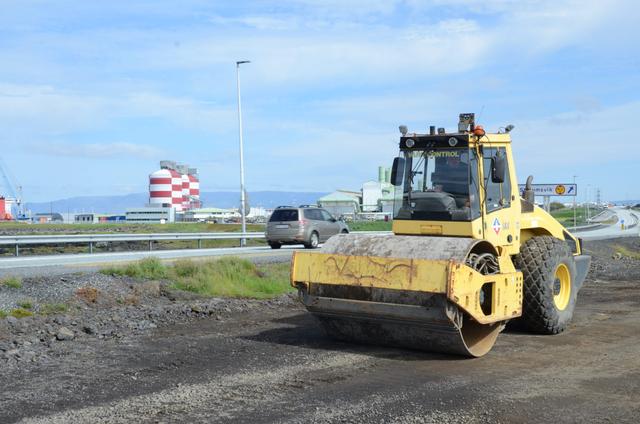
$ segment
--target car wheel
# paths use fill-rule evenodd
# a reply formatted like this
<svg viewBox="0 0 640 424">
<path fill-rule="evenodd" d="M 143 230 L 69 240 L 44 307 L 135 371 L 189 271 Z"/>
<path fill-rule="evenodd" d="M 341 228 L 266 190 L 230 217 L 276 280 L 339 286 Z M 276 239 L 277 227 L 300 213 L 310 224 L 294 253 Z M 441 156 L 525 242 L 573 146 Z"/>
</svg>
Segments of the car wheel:
<svg viewBox="0 0 640 424">
<path fill-rule="evenodd" d="M 314 231 L 314 232 L 311 233 L 309 240 L 304 246 L 308 249 L 314 249 L 318 247 L 319 241 L 319 237 L 318 233 Z"/>
<path fill-rule="evenodd" d="M 349 232 L 348 230 L 344 229 L 341 231 L 341 234 L 348 234 Z"/>
<path fill-rule="evenodd" d="M 269 246 L 273 249 L 280 249 L 282 245 L 281 243 L 273 242 L 268 244 L 270 245 Z"/>
</svg>

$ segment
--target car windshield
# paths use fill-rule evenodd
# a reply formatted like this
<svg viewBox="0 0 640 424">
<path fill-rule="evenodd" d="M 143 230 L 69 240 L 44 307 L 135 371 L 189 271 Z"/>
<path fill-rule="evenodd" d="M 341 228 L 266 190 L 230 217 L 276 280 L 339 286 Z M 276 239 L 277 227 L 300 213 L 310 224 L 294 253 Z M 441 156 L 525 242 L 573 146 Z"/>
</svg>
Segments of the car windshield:
<svg viewBox="0 0 640 424">
<path fill-rule="evenodd" d="M 280 221 L 298 221 L 298 209 L 276 209 L 272 214 L 269 221 L 271 222 Z"/>
<path fill-rule="evenodd" d="M 469 221 L 479 216 L 477 177 L 477 159 L 474 151 L 466 148 L 451 148 L 404 152 L 405 163 L 403 185 L 396 187 L 395 195 L 394 218 L 401 219 L 444 220 Z"/>
</svg>

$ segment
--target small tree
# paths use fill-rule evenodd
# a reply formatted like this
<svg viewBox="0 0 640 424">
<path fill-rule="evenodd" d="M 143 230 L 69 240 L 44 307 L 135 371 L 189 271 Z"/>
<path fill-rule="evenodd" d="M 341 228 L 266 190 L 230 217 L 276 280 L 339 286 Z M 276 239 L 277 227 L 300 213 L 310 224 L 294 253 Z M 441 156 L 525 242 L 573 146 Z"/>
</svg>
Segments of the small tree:
<svg viewBox="0 0 640 424">
<path fill-rule="evenodd" d="M 558 202 L 551 202 L 550 205 L 550 210 L 553 211 L 558 210 L 564 208 L 564 206 L 562 203 Z"/>
</svg>

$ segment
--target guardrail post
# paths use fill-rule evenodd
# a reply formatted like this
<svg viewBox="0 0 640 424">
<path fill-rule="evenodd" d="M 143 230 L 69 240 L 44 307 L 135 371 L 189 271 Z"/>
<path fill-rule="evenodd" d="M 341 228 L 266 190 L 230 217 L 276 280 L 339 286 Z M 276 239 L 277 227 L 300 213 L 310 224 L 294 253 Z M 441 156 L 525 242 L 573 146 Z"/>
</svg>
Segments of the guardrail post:
<svg viewBox="0 0 640 424">
<path fill-rule="evenodd" d="M 15 246 L 15 256 L 18 257 L 19 255 L 19 246 L 17 243 Z"/>
<path fill-rule="evenodd" d="M 89 253 L 92 254 L 93 252 L 93 242 L 89 242 Z"/>
<path fill-rule="evenodd" d="M 153 240 L 149 240 L 149 251 L 152 251 L 153 245 Z"/>
<path fill-rule="evenodd" d="M 197 240 L 198 244 L 198 249 L 201 249 L 202 247 L 202 240 L 200 239 Z"/>
</svg>

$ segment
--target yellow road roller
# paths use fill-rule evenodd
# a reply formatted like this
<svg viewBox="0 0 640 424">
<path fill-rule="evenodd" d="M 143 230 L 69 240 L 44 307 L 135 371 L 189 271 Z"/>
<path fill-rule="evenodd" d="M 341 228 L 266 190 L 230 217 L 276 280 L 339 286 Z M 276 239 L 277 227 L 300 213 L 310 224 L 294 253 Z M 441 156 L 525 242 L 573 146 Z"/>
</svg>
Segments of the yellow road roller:
<svg viewBox="0 0 640 424">
<path fill-rule="evenodd" d="M 431 127 L 426 134 L 410 133 L 404 125 L 400 127 L 399 155 L 394 160 L 389 183 L 394 186 L 393 234 L 340 234 L 330 238 L 319 251 L 296 251 L 292 258 L 291 284 L 298 289 L 301 301 L 319 321 L 329 336 L 345 341 L 379 344 L 474 357 L 483 356 L 492 348 L 498 335 L 510 320 L 517 320 L 529 331 L 544 334 L 561 333 L 571 321 L 578 293 L 589 269 L 590 257 L 583 254 L 582 243 L 549 214 L 535 204 L 531 176 L 521 196 L 511 146 L 511 125 L 495 133 L 487 133 L 476 121 L 473 113 L 460 114 L 457 132 L 448 133 L 442 128 Z"/>
</svg>

